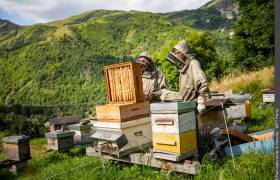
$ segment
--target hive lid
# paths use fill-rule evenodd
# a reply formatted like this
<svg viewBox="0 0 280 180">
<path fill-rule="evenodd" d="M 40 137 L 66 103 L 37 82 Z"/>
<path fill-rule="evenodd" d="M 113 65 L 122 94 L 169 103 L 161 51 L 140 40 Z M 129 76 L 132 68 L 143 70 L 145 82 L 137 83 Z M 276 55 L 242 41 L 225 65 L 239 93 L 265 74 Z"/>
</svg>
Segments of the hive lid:
<svg viewBox="0 0 280 180">
<path fill-rule="evenodd" d="M 12 143 L 17 144 L 29 141 L 29 136 L 23 135 L 14 135 L 12 136 L 6 137 L 2 139 L 4 141 L 2 142 L 8 143 Z"/>
<path fill-rule="evenodd" d="M 163 112 L 168 111 L 181 112 L 190 111 L 194 109 L 196 109 L 196 101 L 192 101 L 190 102 L 179 102 L 163 103 L 153 103 L 150 105 L 150 109 L 152 113 L 157 112 Z"/>
<path fill-rule="evenodd" d="M 60 138 L 72 136 L 76 133 L 73 131 L 68 131 L 56 130 L 58 131 L 48 132 L 50 133 L 45 133 L 45 137 L 48 138 Z"/>
</svg>

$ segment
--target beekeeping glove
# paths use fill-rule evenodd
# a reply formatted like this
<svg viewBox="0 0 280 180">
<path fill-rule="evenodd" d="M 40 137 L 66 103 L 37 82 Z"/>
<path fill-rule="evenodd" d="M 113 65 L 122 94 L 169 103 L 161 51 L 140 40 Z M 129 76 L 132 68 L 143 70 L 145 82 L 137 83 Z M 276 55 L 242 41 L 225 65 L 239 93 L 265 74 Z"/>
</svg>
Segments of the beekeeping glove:
<svg viewBox="0 0 280 180">
<path fill-rule="evenodd" d="M 206 107 L 204 103 L 205 103 L 205 99 L 203 97 L 199 96 L 197 100 L 197 109 L 200 115 L 202 113 L 206 110 Z"/>
</svg>

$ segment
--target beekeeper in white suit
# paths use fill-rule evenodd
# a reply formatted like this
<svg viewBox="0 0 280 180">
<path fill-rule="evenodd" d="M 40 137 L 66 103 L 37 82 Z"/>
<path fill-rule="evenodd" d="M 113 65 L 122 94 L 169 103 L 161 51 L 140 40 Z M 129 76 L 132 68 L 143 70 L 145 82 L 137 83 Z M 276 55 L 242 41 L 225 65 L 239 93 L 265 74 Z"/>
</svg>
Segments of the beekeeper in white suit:
<svg viewBox="0 0 280 180">
<path fill-rule="evenodd" d="M 189 45 L 186 41 L 180 41 L 175 45 L 174 49 L 174 53 L 170 53 L 174 56 L 173 60 L 173 64 L 177 64 L 176 65 L 180 73 L 179 82 L 179 92 L 182 97 L 182 101 L 197 101 L 197 109 L 199 113 L 203 112 L 206 108 L 204 103 L 208 99 L 210 95 L 210 91 L 208 87 L 208 82 L 206 77 L 204 73 L 201 68 L 200 63 L 196 60 L 192 58 L 190 50 Z M 166 59 L 170 60 L 169 58 Z"/>
</svg>

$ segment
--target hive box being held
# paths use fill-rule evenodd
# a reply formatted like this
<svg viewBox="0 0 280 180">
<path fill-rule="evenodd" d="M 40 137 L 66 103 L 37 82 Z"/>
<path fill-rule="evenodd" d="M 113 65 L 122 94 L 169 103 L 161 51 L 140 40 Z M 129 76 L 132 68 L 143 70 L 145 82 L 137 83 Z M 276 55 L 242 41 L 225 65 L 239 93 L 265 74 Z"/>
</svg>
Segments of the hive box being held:
<svg viewBox="0 0 280 180">
<path fill-rule="evenodd" d="M 30 148 L 29 137 L 24 135 L 22 136 L 10 136 L 2 139 L 3 141 L 3 145 L 4 155 L 5 159 L 10 160 L 18 161 L 22 161 L 30 159 Z"/>
<path fill-rule="evenodd" d="M 106 83 L 106 89 L 108 101 L 108 103 L 135 103 L 144 101 L 143 87 L 141 73 L 141 65 L 137 63 L 131 62 L 125 62 L 127 63 L 116 64 L 104 67 L 104 71 Z"/>
<path fill-rule="evenodd" d="M 150 105 L 149 101 L 145 101 L 141 102 L 133 104 L 108 104 L 101 106 L 96 106 L 96 117 L 97 121 L 120 122 L 127 121 L 133 119 L 150 116 L 149 115 L 150 113 L 150 109 L 149 105 Z"/>
<path fill-rule="evenodd" d="M 82 125 L 79 123 L 77 124 L 69 125 L 69 129 L 75 132 L 74 139 L 74 144 L 87 144 L 92 142 L 93 141 L 91 137 L 89 136 L 91 136 L 93 132 L 92 128 L 92 124 L 88 124 Z"/>
<path fill-rule="evenodd" d="M 48 149 L 57 150 L 59 151 L 64 150 L 71 148 L 74 144 L 74 139 L 73 137 L 75 133 L 74 131 L 64 131 L 59 130 L 51 132 L 45 134 L 45 136 L 48 140 Z"/>
</svg>

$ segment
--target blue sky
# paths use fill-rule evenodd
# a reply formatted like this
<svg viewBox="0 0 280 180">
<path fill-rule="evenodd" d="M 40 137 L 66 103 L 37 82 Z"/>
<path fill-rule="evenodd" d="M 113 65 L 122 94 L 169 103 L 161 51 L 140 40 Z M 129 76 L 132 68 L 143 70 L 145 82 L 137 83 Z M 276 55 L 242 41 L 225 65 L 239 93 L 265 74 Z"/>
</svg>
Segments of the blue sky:
<svg viewBox="0 0 280 180">
<path fill-rule="evenodd" d="M 43 23 L 60 19 L 66 18 L 70 16 L 77 15 L 89 10 L 98 9 L 125 10 L 135 10 L 155 12 L 167 12 L 183 10 L 188 9 L 194 9 L 198 8 L 210 0 L 0 0 L 0 19 L 7 19 L 17 24 L 24 25 L 28 25 L 36 23 Z"/>
</svg>

